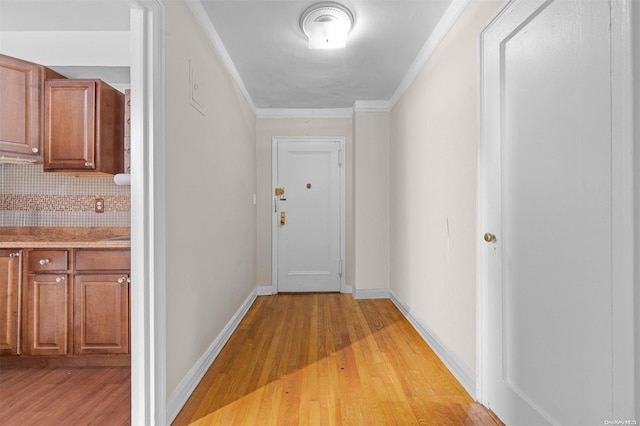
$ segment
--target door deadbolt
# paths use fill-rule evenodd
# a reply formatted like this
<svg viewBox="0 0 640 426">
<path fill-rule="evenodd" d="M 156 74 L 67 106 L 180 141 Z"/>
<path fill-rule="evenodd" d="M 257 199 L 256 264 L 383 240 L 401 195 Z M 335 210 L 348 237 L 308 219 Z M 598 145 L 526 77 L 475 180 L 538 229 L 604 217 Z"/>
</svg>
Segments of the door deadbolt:
<svg viewBox="0 0 640 426">
<path fill-rule="evenodd" d="M 281 212 L 280 215 L 280 225 L 284 226 L 286 221 L 286 216 L 285 212 Z"/>
</svg>

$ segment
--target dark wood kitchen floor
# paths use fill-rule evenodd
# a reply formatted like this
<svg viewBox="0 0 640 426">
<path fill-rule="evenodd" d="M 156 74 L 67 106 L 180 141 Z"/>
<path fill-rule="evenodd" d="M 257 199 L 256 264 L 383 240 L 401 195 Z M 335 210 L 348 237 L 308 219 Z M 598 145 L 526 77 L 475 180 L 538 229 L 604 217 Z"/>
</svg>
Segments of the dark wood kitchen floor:
<svg viewBox="0 0 640 426">
<path fill-rule="evenodd" d="M 45 425 L 50 426 L 64 425 L 69 426 L 73 425 L 118 426 L 130 424 L 130 367 L 25 368 L 2 366 L 0 370 L 0 425 L 7 426 Z"/>
</svg>

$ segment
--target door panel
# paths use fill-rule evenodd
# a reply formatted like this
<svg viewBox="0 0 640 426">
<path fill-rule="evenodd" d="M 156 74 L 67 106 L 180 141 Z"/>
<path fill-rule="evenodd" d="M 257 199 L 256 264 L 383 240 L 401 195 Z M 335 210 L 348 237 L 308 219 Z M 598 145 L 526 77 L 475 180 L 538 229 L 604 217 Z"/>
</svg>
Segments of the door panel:
<svg viewBox="0 0 640 426">
<path fill-rule="evenodd" d="M 487 185 L 486 230 L 496 234 L 496 241 L 486 245 L 489 289 L 489 400 L 491 408 L 508 424 L 570 424 L 601 423 L 612 415 L 612 357 L 611 353 L 612 301 L 612 214 L 610 34 L 610 4 L 605 0 L 515 1 L 484 35 L 484 47 L 495 81 L 485 81 L 490 105 L 484 112 L 496 132 L 486 139 L 489 163 L 485 181 Z"/>
<path fill-rule="evenodd" d="M 340 158 L 341 150 L 339 142 L 287 141 L 279 141 L 277 145 L 277 178 L 276 187 L 283 188 L 284 193 L 276 197 L 275 217 L 277 233 L 277 291 L 294 292 L 317 291 L 339 291 L 341 280 L 341 209 Z"/>
<path fill-rule="evenodd" d="M 0 354 L 16 354 L 20 353 L 20 339 L 19 341 L 20 319 L 19 313 L 20 293 L 22 290 L 22 279 L 21 272 L 22 252 L 19 250 L 0 250 Z"/>
</svg>

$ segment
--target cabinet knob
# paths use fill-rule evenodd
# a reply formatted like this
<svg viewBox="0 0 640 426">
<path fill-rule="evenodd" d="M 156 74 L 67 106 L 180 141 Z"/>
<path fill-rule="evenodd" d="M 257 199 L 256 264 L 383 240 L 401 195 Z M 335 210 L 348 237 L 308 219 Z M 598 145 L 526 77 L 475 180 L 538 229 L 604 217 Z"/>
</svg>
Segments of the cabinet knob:
<svg viewBox="0 0 640 426">
<path fill-rule="evenodd" d="M 60 276 L 55 279 L 56 283 L 60 283 L 65 281 L 66 278 L 64 276 Z"/>
<path fill-rule="evenodd" d="M 9 256 L 11 258 L 19 257 L 20 255 L 20 253 L 18 252 L 14 252 L 16 253 L 10 253 Z"/>
<path fill-rule="evenodd" d="M 93 163 L 91 162 L 85 162 L 85 166 L 88 167 L 93 167 Z"/>
<path fill-rule="evenodd" d="M 42 259 L 40 259 L 39 262 L 40 265 L 45 265 L 49 263 L 50 263 L 50 259 L 44 258 Z"/>
<path fill-rule="evenodd" d="M 39 148 L 35 147 L 33 147 L 32 150 L 33 153 L 37 153 L 39 152 Z"/>
<path fill-rule="evenodd" d="M 128 277 L 125 276 L 118 278 L 117 282 L 121 284 L 127 282 L 127 278 Z"/>
</svg>

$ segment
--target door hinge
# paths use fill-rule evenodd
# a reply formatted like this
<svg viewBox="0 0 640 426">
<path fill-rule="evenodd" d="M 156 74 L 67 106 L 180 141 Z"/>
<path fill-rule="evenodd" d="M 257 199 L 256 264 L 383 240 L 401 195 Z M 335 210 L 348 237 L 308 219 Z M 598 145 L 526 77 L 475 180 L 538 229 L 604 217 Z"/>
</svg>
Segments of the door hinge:
<svg viewBox="0 0 640 426">
<path fill-rule="evenodd" d="M 339 261 L 339 277 L 342 278 L 343 274 L 343 262 L 341 258 Z"/>
<path fill-rule="evenodd" d="M 342 149 L 339 149 L 338 154 L 338 163 L 339 167 L 342 167 L 343 163 L 343 159 L 342 156 L 343 154 Z"/>
</svg>

